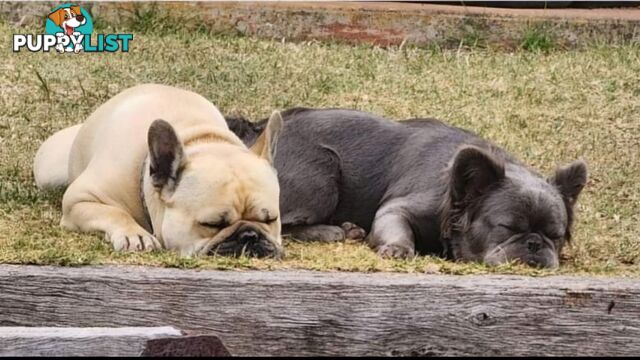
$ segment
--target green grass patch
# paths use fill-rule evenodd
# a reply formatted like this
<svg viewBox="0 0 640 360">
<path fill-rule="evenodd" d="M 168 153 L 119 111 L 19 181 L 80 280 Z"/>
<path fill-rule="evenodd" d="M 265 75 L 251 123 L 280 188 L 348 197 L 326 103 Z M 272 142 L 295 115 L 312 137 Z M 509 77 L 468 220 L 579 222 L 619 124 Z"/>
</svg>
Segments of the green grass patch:
<svg viewBox="0 0 640 360">
<path fill-rule="evenodd" d="M 552 50 L 556 48 L 557 46 L 553 36 L 553 33 L 547 29 L 547 26 L 541 24 L 529 27 L 524 33 L 520 44 L 520 48 L 527 51 L 540 51 L 547 52 Z"/>
<path fill-rule="evenodd" d="M 512 53 L 480 48 L 452 50 L 424 49 L 409 47 L 382 49 L 375 47 L 313 42 L 290 43 L 241 37 L 219 36 L 203 32 L 146 31 L 135 34 L 130 53 L 97 54 L 13 53 L 5 46 L 0 57 L 0 262 L 18 264 L 56 264 L 70 266 L 90 264 L 140 264 L 186 268 L 235 269 L 299 269 L 466 274 L 472 273 L 565 274 L 640 275 L 640 80 L 640 46 L 591 46 L 578 51 L 517 51 Z M 380 259 L 362 243 L 308 244 L 286 241 L 287 256 L 283 261 L 217 257 L 183 258 L 166 251 L 146 254 L 114 253 L 99 234 L 75 234 L 59 228 L 61 192 L 40 192 L 34 185 L 31 163 L 39 144 L 55 131 L 83 121 L 96 107 L 129 86 L 151 82 L 173 85 L 199 92 L 225 112 L 256 118 L 267 116 L 273 110 L 295 106 L 356 108 L 396 119 L 424 116 L 437 117 L 476 132 L 497 143 L 546 175 L 557 166 L 583 156 L 589 164 L 589 181 L 579 201 L 573 241 L 566 250 L 561 270 L 550 272 L 509 264 L 498 267 L 448 262 L 434 257 L 419 257 L 406 261 Z M 541 34 L 526 37 L 526 50 L 550 49 Z M 16 29 L 1 23 L 0 36 L 7 45 Z M 18 32 L 36 32 L 41 29 L 22 29 Z"/>
</svg>

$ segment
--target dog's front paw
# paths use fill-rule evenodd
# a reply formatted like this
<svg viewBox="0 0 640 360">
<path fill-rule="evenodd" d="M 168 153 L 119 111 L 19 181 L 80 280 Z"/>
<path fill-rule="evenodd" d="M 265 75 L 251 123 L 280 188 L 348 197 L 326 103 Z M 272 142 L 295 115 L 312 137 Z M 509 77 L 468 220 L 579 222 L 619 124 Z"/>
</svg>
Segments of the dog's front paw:
<svg viewBox="0 0 640 360">
<path fill-rule="evenodd" d="M 363 240 L 366 236 L 366 231 L 362 228 L 353 223 L 349 222 L 344 222 L 341 226 L 341 227 L 344 232 L 347 239 L 358 240 Z"/>
<path fill-rule="evenodd" d="M 109 239 L 113 246 L 114 250 L 119 251 L 149 251 L 163 248 L 158 240 L 152 235 L 145 232 L 137 231 L 139 232 L 123 232 L 115 233 L 109 236 Z"/>
<path fill-rule="evenodd" d="M 392 244 L 381 245 L 377 250 L 377 252 L 381 257 L 390 258 L 404 259 L 414 257 L 415 255 L 414 249 L 406 245 Z"/>
</svg>

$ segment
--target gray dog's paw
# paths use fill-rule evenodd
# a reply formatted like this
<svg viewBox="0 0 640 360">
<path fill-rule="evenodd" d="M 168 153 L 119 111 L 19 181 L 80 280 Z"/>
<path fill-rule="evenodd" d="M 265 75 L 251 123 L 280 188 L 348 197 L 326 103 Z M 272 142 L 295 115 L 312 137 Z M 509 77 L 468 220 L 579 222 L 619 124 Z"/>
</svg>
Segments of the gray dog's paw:
<svg viewBox="0 0 640 360">
<path fill-rule="evenodd" d="M 159 249 L 163 248 L 162 247 L 158 240 L 152 235 L 146 233 L 116 233 L 111 235 L 109 239 L 113 246 L 114 250 L 119 251 L 149 251 Z"/>
<path fill-rule="evenodd" d="M 358 240 L 363 240 L 366 236 L 366 231 L 362 228 L 353 223 L 349 222 L 344 222 L 341 226 L 341 227 L 344 232 L 347 239 Z"/>
<path fill-rule="evenodd" d="M 377 254 L 382 257 L 389 258 L 393 258 L 404 259 L 414 257 L 415 253 L 413 249 L 408 246 L 395 244 L 389 244 L 380 246 L 377 250 Z"/>
</svg>

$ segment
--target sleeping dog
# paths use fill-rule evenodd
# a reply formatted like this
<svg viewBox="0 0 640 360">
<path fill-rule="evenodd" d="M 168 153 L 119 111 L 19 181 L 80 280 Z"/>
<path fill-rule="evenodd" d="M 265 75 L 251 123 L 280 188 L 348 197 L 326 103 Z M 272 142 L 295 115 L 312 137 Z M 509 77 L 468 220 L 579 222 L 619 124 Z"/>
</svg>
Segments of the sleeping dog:
<svg viewBox="0 0 640 360">
<path fill-rule="evenodd" d="M 345 238 L 344 230 L 340 226 L 347 222 L 356 224 L 368 232 L 367 243 L 381 255 L 402 258 L 412 256 L 416 253 L 442 255 L 451 259 L 499 264 L 515 260 L 529 265 L 541 267 L 558 267 L 561 250 L 570 237 L 575 203 L 587 180 L 586 164 L 580 159 L 560 168 L 549 178 L 543 177 L 500 148 L 468 131 L 451 126 L 434 119 L 416 119 L 394 122 L 360 111 L 336 109 L 309 109 L 297 108 L 283 112 L 285 125 L 280 138 L 275 163 L 281 188 L 280 202 L 283 231 L 294 237 L 327 240 Z M 227 117 L 228 126 L 249 146 L 263 130 L 267 120 L 252 123 L 242 118 Z"/>
<path fill-rule="evenodd" d="M 124 90 L 97 108 L 83 123 L 62 130 L 49 137 L 40 147 L 34 159 L 34 177 L 39 188 L 66 188 L 62 201 L 62 226 L 67 229 L 82 232 L 102 231 L 116 250 L 138 251 L 162 248 L 174 250 L 185 256 L 216 254 L 223 255 L 282 256 L 280 231 L 278 179 L 271 164 L 278 134 L 282 126 L 282 120 L 276 111 L 253 148 L 249 149 L 227 127 L 222 115 L 212 103 L 196 93 L 164 85 L 144 84 Z"/>
</svg>

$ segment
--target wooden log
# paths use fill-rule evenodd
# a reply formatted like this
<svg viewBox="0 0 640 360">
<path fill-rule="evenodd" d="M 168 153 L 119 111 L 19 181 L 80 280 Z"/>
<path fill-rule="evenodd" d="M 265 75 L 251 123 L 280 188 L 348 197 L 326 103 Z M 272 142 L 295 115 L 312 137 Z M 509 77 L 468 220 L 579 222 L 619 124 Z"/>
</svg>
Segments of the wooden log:
<svg viewBox="0 0 640 360">
<path fill-rule="evenodd" d="M 182 329 L 217 334 L 233 355 L 602 355 L 635 355 L 640 353 L 640 281 L 630 278 L 593 278 L 572 276 L 532 277 L 508 276 L 460 276 L 376 273 L 372 274 L 298 271 L 205 271 L 134 267 L 88 267 L 74 268 L 1 265 L 0 270 L 0 326 L 147 326 L 170 325 Z"/>
<path fill-rule="evenodd" d="M 114 328 L 68 328 L 46 327 L 0 327 L 0 356 L 138 356 L 144 351 L 148 340 L 178 337 L 182 337 L 182 331 L 172 327 L 136 327 Z"/>
</svg>

